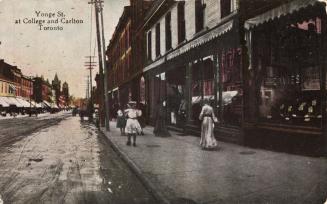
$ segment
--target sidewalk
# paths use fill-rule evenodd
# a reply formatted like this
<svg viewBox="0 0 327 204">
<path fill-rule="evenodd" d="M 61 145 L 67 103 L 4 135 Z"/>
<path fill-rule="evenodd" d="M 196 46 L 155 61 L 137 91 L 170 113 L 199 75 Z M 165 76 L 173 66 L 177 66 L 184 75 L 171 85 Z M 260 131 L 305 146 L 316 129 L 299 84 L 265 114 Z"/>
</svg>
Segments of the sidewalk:
<svg viewBox="0 0 327 204">
<path fill-rule="evenodd" d="M 112 131 L 105 134 L 115 149 L 119 152 L 150 190 L 165 203 L 234 203 L 324 203 L 327 198 L 327 159 L 309 157 L 249 148 L 228 143 L 219 142 L 220 149 L 216 151 L 204 151 L 199 148 L 199 138 L 194 136 L 179 136 L 176 132 L 170 131 L 173 136 L 168 138 L 155 137 L 152 133 L 153 127 L 145 127 L 145 136 L 137 136 L 137 147 L 126 146 L 126 136 L 120 136 L 119 130 L 115 128 L 117 124 L 113 121 L 110 125 Z"/>
</svg>

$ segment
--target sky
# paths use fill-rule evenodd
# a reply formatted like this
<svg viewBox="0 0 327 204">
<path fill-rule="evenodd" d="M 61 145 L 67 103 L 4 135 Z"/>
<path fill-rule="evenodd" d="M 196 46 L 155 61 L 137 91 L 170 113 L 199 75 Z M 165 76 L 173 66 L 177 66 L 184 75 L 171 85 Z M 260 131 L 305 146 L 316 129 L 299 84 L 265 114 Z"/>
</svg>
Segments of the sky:
<svg viewBox="0 0 327 204">
<path fill-rule="evenodd" d="M 84 56 L 97 55 L 94 9 L 87 3 L 91 0 L 0 0 L 0 20 L 1 24 L 0 29 L 0 59 L 4 59 L 4 61 L 21 69 L 24 75 L 31 76 L 43 76 L 51 82 L 56 72 L 62 83 L 65 81 L 69 84 L 70 93 L 76 97 L 85 97 L 87 76 L 89 72 L 84 65 L 88 59 Z M 129 4 L 129 0 L 104 0 L 104 23 L 106 47 L 111 38 L 120 17 L 123 11 L 123 7 Z M 68 20 L 75 19 L 84 22 L 79 24 L 63 24 L 59 22 L 63 19 Z M 44 20 L 43 26 L 40 31 L 40 27 L 34 20 Z M 43 30 L 47 27 L 57 28 L 59 26 L 61 30 Z M 98 70 L 98 66 L 93 70 L 93 79 Z M 53 20 L 52 24 L 47 24 L 48 20 Z M 55 22 L 58 17 L 59 23 Z M 91 19 L 91 11 L 92 13 L 92 22 Z"/>
</svg>

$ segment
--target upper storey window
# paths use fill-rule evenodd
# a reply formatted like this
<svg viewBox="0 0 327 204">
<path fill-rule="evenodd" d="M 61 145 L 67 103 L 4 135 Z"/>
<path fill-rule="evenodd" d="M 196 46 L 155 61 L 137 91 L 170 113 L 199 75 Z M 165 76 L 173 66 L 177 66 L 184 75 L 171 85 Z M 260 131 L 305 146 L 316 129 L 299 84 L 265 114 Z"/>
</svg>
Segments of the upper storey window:
<svg viewBox="0 0 327 204">
<path fill-rule="evenodd" d="M 201 31 L 204 27 L 204 18 L 206 3 L 205 5 L 204 0 L 195 0 L 195 22 L 196 32 L 197 32 Z"/>
<path fill-rule="evenodd" d="M 231 6 L 232 0 L 220 0 L 221 12 L 221 18 L 225 17 L 230 14 L 231 14 L 232 9 Z"/>
<path fill-rule="evenodd" d="M 185 39 L 185 32 L 186 34 L 185 29 L 185 2 L 179 2 L 178 5 L 178 43 L 180 43 L 184 41 Z"/>
</svg>

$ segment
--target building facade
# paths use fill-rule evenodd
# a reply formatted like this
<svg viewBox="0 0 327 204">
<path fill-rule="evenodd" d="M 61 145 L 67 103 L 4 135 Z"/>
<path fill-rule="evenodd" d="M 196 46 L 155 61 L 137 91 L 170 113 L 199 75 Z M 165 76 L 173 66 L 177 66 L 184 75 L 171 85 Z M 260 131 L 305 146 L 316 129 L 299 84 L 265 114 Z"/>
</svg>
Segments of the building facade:
<svg viewBox="0 0 327 204">
<path fill-rule="evenodd" d="M 130 6 L 125 7 L 122 15 L 119 20 L 119 22 L 111 39 L 106 52 L 108 59 L 108 79 L 109 101 L 111 109 L 111 112 L 116 112 L 116 110 L 119 106 L 123 107 L 131 100 L 140 101 L 140 93 L 145 93 L 140 90 L 140 84 L 142 80 L 143 67 L 142 54 L 144 51 L 144 37 L 141 26 L 146 12 L 152 3 L 152 1 L 140 0 L 142 1 L 130 0 Z"/>
<path fill-rule="evenodd" d="M 181 128 L 187 128 L 191 132 L 198 132 L 200 125 L 198 118 L 201 108 L 201 101 L 205 99 L 209 100 L 213 106 L 220 122 L 218 130 L 227 132 L 240 134 L 240 129 L 242 117 L 242 96 L 243 92 L 241 78 L 241 52 L 238 31 L 239 24 L 238 17 L 238 2 L 233 0 L 223 0 L 219 1 L 213 0 L 173 1 L 162 0 L 148 14 L 145 24 L 147 53 L 146 58 L 147 63 L 143 70 L 146 75 L 148 110 L 148 117 L 154 120 L 158 106 L 165 102 L 167 111 L 167 120 L 170 125 Z M 228 140 L 237 140 L 238 138 L 234 136 Z"/>
<path fill-rule="evenodd" d="M 54 102 L 51 100 L 52 96 L 52 88 L 51 84 L 43 79 L 43 77 L 36 77 L 34 78 L 33 89 L 33 100 L 34 98 L 35 102 L 40 103 L 44 101 L 50 102 Z"/>
<path fill-rule="evenodd" d="M 132 6 L 126 7 L 107 51 L 109 62 L 109 88 L 112 100 L 119 103 L 135 100 L 145 103 L 148 121 L 155 121 L 157 111 L 163 103 L 166 108 L 166 120 L 171 128 L 182 130 L 199 135 L 201 122 L 198 118 L 203 100 L 209 100 L 219 121 L 215 126 L 215 135 L 220 139 L 247 145 L 250 141 L 257 140 L 261 143 L 276 142 L 282 146 L 286 141 L 304 148 L 311 145 L 313 153 L 327 152 L 326 95 L 326 14 L 326 2 L 322 0 L 279 0 L 273 1 L 251 0 L 191 0 L 187 1 L 157 0 L 152 3 L 136 30 L 129 27 L 134 20 Z M 265 136 L 271 136 L 270 140 L 265 141 Z M 141 72 L 139 67 L 143 67 Z"/>
<path fill-rule="evenodd" d="M 21 97 L 25 99 L 26 99 L 30 100 L 29 99 L 33 94 L 33 81 L 31 77 L 26 76 L 22 75 L 21 82 Z"/>
<path fill-rule="evenodd" d="M 0 60 L 0 75 L 1 83 L 0 87 L 1 95 L 4 96 L 10 96 L 14 97 L 17 96 L 21 96 L 21 83 L 22 73 L 20 69 L 19 69 L 15 66 L 13 66 L 7 63 L 3 60 Z"/>
</svg>

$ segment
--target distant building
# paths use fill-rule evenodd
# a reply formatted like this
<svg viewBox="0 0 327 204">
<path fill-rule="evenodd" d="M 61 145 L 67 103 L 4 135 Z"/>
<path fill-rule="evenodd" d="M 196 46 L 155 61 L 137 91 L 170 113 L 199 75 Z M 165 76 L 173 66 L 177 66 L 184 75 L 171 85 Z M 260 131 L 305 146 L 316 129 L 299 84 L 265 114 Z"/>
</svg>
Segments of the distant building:
<svg viewBox="0 0 327 204">
<path fill-rule="evenodd" d="M 53 81 L 52 79 L 52 89 L 56 90 L 55 91 L 55 99 L 56 99 L 55 103 L 58 104 L 59 102 L 59 98 L 61 94 L 61 82 L 58 77 L 57 73 L 56 72 L 54 79 Z"/>
<path fill-rule="evenodd" d="M 67 82 L 64 82 L 62 86 L 62 94 L 65 101 L 65 102 L 66 107 L 69 103 L 69 86 Z"/>
<path fill-rule="evenodd" d="M 0 59 L 0 77 L 1 81 L 2 81 L 0 86 L 1 90 L 0 91 L 4 96 L 21 96 L 21 88 L 22 73 L 20 69 L 19 69 L 15 66 L 13 66 L 7 63 L 2 59 L 1 61 Z"/>
<path fill-rule="evenodd" d="M 25 76 L 23 75 L 21 79 L 21 97 L 26 98 L 24 99 L 29 99 L 33 94 L 33 81 L 31 77 Z"/>
<path fill-rule="evenodd" d="M 52 95 L 52 91 L 51 84 L 44 80 L 43 77 L 36 77 L 34 78 L 33 89 L 33 99 L 38 103 L 45 101 L 52 102 L 51 99 Z"/>
</svg>

